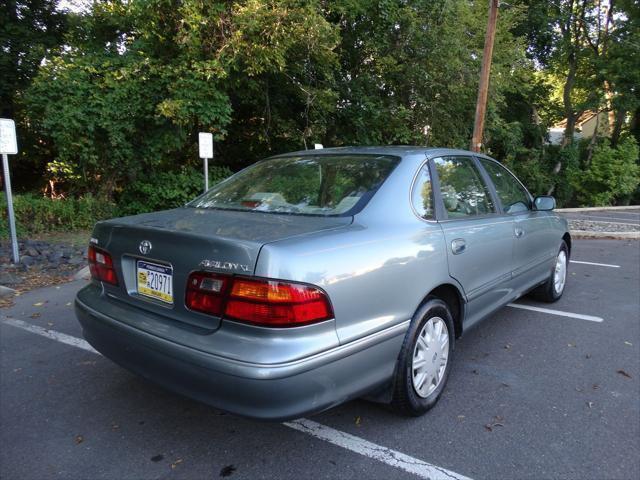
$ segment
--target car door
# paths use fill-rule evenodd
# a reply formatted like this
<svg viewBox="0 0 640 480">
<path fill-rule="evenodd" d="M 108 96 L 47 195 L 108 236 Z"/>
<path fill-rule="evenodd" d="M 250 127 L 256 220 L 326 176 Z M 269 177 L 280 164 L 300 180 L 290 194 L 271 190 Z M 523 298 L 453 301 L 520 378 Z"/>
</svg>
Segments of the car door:
<svg viewBox="0 0 640 480">
<path fill-rule="evenodd" d="M 554 244 L 554 231 L 548 212 L 537 211 L 533 209 L 532 197 L 527 190 L 510 171 L 497 162 L 486 158 L 479 158 L 479 162 L 495 187 L 496 196 L 505 215 L 513 219 L 513 236 L 514 240 L 512 286 L 520 294 L 549 275 L 552 260 L 557 252 L 558 245 Z"/>
<path fill-rule="evenodd" d="M 438 215 L 445 237 L 449 270 L 450 275 L 460 283 L 467 298 L 467 307 L 465 326 L 471 325 L 505 302 L 509 295 L 508 286 L 511 278 L 513 238 L 513 219 L 500 217 L 493 192 L 474 158 L 465 156 L 447 156 L 432 159 L 438 185 L 434 184 L 439 204 Z"/>
</svg>

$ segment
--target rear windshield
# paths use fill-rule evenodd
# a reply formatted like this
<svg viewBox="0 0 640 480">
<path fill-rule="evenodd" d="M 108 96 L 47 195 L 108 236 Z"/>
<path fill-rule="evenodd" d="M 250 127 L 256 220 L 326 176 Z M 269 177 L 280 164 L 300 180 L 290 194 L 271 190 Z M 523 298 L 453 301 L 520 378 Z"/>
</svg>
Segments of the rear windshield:
<svg viewBox="0 0 640 480">
<path fill-rule="evenodd" d="M 323 155 L 309 156 L 305 155 L 270 159 L 259 162 L 247 168 L 214 187 L 200 197 L 191 202 L 188 206 L 199 208 L 210 208 L 310 215 L 350 215 L 360 210 L 367 202 L 398 163 L 398 158 L 387 156 L 359 155 Z"/>
</svg>

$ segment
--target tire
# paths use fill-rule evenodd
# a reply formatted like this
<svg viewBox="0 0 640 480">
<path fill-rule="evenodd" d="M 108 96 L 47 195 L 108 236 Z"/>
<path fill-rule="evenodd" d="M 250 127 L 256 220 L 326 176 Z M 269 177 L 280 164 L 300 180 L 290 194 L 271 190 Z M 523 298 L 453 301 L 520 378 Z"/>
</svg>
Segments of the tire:
<svg viewBox="0 0 640 480">
<path fill-rule="evenodd" d="M 424 414 L 436 404 L 444 389 L 451 369 L 453 351 L 455 339 L 455 334 L 452 316 L 446 303 L 435 297 L 429 297 L 416 313 L 409 327 L 397 362 L 391 406 L 400 413 L 410 416 L 418 416 Z M 443 333 L 447 334 L 447 341 L 444 347 Z M 422 367 L 414 368 L 414 357 L 416 364 L 420 363 Z M 425 360 L 424 366 L 420 360 Z"/>
<path fill-rule="evenodd" d="M 567 275 L 569 260 L 569 253 L 567 245 L 564 240 L 561 243 L 557 256 L 549 277 L 544 284 L 541 285 L 531 292 L 532 297 L 543 302 L 552 303 L 560 299 L 566 286 Z M 563 275 L 559 285 L 557 275 Z M 563 262 L 562 258 L 564 258 L 564 266 L 559 265 Z"/>
</svg>

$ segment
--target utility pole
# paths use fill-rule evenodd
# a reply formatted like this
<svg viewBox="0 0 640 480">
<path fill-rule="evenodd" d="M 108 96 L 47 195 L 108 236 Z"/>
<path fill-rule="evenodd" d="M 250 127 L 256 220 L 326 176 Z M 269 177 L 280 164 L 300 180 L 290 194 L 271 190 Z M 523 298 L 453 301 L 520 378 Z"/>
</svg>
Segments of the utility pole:
<svg viewBox="0 0 640 480">
<path fill-rule="evenodd" d="M 470 147 L 470 151 L 479 152 L 482 145 L 484 123 L 486 110 L 492 55 L 495 37 L 497 18 L 498 14 L 499 0 L 490 0 L 489 15 L 484 47 L 477 100 L 473 134 Z"/>
</svg>

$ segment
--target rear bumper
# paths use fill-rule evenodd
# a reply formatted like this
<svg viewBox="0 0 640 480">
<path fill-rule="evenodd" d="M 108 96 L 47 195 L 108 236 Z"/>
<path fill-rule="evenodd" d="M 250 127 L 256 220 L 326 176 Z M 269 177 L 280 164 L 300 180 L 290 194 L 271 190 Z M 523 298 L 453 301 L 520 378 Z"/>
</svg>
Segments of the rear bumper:
<svg viewBox="0 0 640 480">
<path fill-rule="evenodd" d="M 210 354 L 160 338 L 110 317 L 77 298 L 75 304 L 76 315 L 82 326 L 85 339 L 102 354 L 127 369 L 169 389 L 229 412 L 252 418 L 275 421 L 295 418 L 326 409 L 362 395 L 389 381 L 392 377 L 396 359 L 400 350 L 408 322 L 395 326 L 364 339 L 295 361 L 276 364 L 263 364 L 247 363 Z"/>
</svg>

